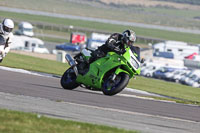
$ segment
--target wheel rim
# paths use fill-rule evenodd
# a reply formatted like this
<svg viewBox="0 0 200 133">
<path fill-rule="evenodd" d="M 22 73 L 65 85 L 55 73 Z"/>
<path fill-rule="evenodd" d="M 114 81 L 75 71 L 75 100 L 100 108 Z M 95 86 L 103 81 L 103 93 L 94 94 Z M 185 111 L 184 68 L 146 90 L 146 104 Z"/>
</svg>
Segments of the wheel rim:
<svg viewBox="0 0 200 133">
<path fill-rule="evenodd" d="M 112 77 L 110 76 L 105 82 L 104 87 L 106 91 L 110 91 L 116 88 L 116 86 L 120 83 L 121 79 L 121 78 L 122 77 L 117 75 L 114 81 L 112 81 Z"/>
<path fill-rule="evenodd" d="M 76 78 L 76 77 L 73 70 L 71 69 L 70 68 L 68 72 L 67 72 L 65 77 L 64 80 L 65 83 L 69 83 L 73 82 Z"/>
</svg>

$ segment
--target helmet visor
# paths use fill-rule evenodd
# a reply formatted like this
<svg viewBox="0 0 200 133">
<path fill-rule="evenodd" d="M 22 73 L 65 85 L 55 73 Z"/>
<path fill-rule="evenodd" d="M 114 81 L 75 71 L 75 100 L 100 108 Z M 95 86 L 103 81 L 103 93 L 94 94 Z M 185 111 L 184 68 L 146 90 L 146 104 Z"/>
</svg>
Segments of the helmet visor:
<svg viewBox="0 0 200 133">
<path fill-rule="evenodd" d="M 6 32 L 9 32 L 10 33 L 13 29 L 6 26 L 3 26 L 3 30 Z"/>
<path fill-rule="evenodd" d="M 135 33 L 133 34 L 131 34 L 129 38 L 130 41 L 135 42 L 136 38 Z"/>
<path fill-rule="evenodd" d="M 127 43 L 127 45 L 131 46 L 132 45 L 134 44 L 134 41 L 130 41 L 130 39 Z"/>
</svg>

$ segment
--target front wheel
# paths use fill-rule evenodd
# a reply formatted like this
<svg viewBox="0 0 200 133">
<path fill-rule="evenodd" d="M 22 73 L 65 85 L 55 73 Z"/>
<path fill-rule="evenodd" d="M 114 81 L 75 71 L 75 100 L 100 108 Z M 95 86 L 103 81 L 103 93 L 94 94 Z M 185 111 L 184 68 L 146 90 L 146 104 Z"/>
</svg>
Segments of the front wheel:
<svg viewBox="0 0 200 133">
<path fill-rule="evenodd" d="M 111 96 L 116 94 L 122 91 L 127 85 L 129 81 L 129 75 L 125 73 L 122 73 L 118 74 L 115 78 L 113 82 L 112 77 L 113 76 L 110 76 L 106 78 L 104 78 L 104 82 L 102 88 L 103 93 L 106 95 L 107 95 Z"/>
<path fill-rule="evenodd" d="M 77 77 L 73 69 L 71 68 L 70 68 L 67 70 L 66 71 L 62 76 L 60 82 L 62 87 L 65 89 L 71 90 L 74 89 L 80 85 L 76 82 L 76 79 Z"/>
</svg>

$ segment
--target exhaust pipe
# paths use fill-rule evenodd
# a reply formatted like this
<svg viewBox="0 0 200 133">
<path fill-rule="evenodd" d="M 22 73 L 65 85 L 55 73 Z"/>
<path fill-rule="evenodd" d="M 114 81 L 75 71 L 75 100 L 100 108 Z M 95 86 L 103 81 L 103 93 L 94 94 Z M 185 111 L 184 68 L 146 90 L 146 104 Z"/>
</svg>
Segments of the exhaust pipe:
<svg viewBox="0 0 200 133">
<path fill-rule="evenodd" d="M 70 66 L 72 66 L 72 67 L 76 65 L 75 61 L 74 61 L 73 57 L 70 56 L 72 55 L 66 54 L 65 58 Z"/>
<path fill-rule="evenodd" d="M 74 61 L 73 57 L 70 56 L 72 55 L 66 54 L 65 58 L 70 66 L 72 67 L 77 77 L 78 73 L 78 70 L 76 66 L 75 59 Z"/>
</svg>

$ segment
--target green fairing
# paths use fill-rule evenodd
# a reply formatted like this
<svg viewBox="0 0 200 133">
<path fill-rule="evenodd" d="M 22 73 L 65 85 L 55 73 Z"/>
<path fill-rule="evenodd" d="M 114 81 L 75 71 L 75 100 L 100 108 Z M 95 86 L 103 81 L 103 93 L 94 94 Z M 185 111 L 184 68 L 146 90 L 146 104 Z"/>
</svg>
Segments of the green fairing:
<svg viewBox="0 0 200 133">
<path fill-rule="evenodd" d="M 128 62 L 129 60 L 129 64 L 130 64 L 130 60 L 131 56 L 130 55 L 131 53 L 130 52 L 126 52 L 123 56 L 125 57 Z M 139 67 L 138 69 L 134 69 L 135 72 L 132 72 L 135 74 L 131 77 L 129 78 L 131 78 L 135 75 L 140 75 L 141 68 Z M 129 46 L 127 49 L 126 47 L 126 51 L 130 51 L 130 50 Z M 139 56 L 135 53 L 132 54 L 136 57 Z"/>
<path fill-rule="evenodd" d="M 107 56 L 99 59 L 94 62 L 91 64 L 90 65 L 89 72 L 84 75 L 80 75 L 80 73 L 77 77 L 76 82 L 81 83 L 82 83 L 85 85 L 90 86 L 97 89 L 101 89 L 102 87 L 103 79 L 106 73 L 112 70 L 113 72 L 114 70 L 116 75 L 117 75 L 122 72 L 127 73 L 131 79 L 134 75 L 139 75 L 140 73 L 140 67 L 136 69 L 132 67 L 131 62 L 131 54 L 135 57 L 132 52 L 128 52 L 130 51 L 130 48 L 126 48 L 126 52 L 122 56 L 117 54 L 114 52 L 109 52 Z"/>
</svg>

